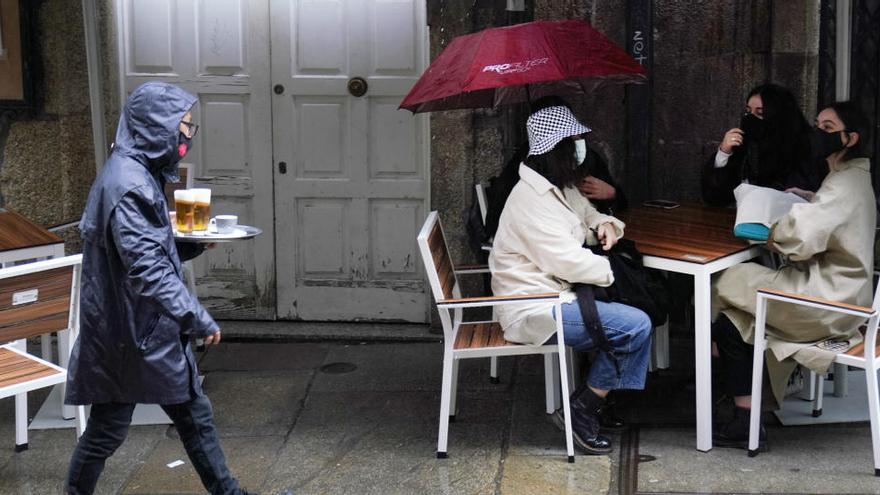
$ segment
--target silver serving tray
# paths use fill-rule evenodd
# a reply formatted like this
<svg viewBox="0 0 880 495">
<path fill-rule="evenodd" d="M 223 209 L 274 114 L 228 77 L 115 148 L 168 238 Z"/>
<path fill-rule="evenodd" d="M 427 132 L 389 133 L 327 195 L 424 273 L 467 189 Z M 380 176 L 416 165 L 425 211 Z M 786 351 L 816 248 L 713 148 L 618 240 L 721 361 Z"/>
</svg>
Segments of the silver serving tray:
<svg viewBox="0 0 880 495">
<path fill-rule="evenodd" d="M 227 234 L 219 234 L 211 230 L 198 233 L 182 233 L 175 231 L 175 239 L 183 242 L 206 243 L 229 242 L 253 238 L 262 233 L 261 229 L 256 227 L 243 225 L 237 225 L 233 233 Z"/>
</svg>

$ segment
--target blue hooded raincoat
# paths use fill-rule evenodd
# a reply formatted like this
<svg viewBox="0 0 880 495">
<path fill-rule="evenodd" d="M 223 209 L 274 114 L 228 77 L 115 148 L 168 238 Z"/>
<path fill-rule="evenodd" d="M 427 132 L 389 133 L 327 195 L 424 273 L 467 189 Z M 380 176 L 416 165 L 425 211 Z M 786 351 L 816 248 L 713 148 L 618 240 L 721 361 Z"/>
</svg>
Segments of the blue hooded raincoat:
<svg viewBox="0 0 880 495">
<path fill-rule="evenodd" d="M 177 181 L 180 139 L 179 122 L 197 101 L 194 96 L 173 85 L 150 81 L 138 87 L 130 96 L 120 118 L 113 152 L 93 184 L 80 225 L 83 242 L 83 265 L 81 291 L 80 335 L 74 346 L 69 368 L 66 403 L 76 405 L 112 402 L 174 404 L 186 402 L 202 394 L 195 359 L 189 342 L 190 336 L 203 337 L 213 334 L 220 328 L 182 282 L 180 258 L 174 239 L 163 189 L 165 181 Z"/>
</svg>

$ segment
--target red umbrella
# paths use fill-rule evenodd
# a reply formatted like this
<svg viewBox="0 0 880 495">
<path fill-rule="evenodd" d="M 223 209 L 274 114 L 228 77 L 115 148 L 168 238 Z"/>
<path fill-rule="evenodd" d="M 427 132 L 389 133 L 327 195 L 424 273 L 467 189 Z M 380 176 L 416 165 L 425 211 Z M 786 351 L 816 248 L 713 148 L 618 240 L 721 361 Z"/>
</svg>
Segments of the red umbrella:
<svg viewBox="0 0 880 495">
<path fill-rule="evenodd" d="M 399 106 L 415 113 L 439 110 L 491 107 L 534 100 L 542 96 L 587 93 L 603 82 L 612 81 L 628 83 L 647 81 L 646 70 L 628 54 L 583 20 L 537 21 L 505 27 L 487 29 L 480 32 L 455 38 L 431 64 Z"/>
</svg>

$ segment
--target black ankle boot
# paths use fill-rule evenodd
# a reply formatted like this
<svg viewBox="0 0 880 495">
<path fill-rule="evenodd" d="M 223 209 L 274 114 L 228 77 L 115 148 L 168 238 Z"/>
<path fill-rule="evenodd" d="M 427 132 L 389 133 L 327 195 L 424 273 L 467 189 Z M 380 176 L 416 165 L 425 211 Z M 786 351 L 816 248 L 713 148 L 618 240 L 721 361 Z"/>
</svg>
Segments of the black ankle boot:
<svg viewBox="0 0 880 495">
<path fill-rule="evenodd" d="M 599 418 L 601 429 L 605 431 L 620 431 L 626 429 L 626 424 L 624 420 L 615 413 L 615 403 L 613 399 L 606 398 L 605 403 L 600 409 Z"/>
<path fill-rule="evenodd" d="M 714 428 L 713 435 L 713 445 L 720 447 L 728 447 L 744 449 L 748 449 L 748 444 L 750 424 L 750 418 L 751 410 L 735 406 L 733 418 L 728 422 L 722 425 L 718 425 Z M 762 424 L 760 425 L 759 434 L 759 451 L 766 450 L 766 432 Z"/>
<path fill-rule="evenodd" d="M 609 454 L 612 450 L 610 440 L 599 434 L 600 428 L 600 421 L 599 416 L 601 408 L 604 404 L 604 399 L 595 394 L 586 384 L 582 384 L 571 397 L 570 404 L 572 415 L 572 423 L 573 439 L 576 445 L 587 454 L 594 455 Z M 564 412 L 560 409 L 554 413 L 554 422 L 564 430 Z"/>
</svg>

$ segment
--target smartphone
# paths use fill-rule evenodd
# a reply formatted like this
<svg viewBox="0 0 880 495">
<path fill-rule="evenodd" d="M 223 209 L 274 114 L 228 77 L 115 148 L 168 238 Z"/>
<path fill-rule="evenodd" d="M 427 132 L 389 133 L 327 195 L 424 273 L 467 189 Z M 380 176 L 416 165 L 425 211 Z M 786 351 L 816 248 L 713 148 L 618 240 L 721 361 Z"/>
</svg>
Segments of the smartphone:
<svg viewBox="0 0 880 495">
<path fill-rule="evenodd" d="M 643 206 L 659 208 L 666 209 L 671 209 L 679 207 L 679 203 L 667 200 L 651 200 L 643 202 Z"/>
</svg>

